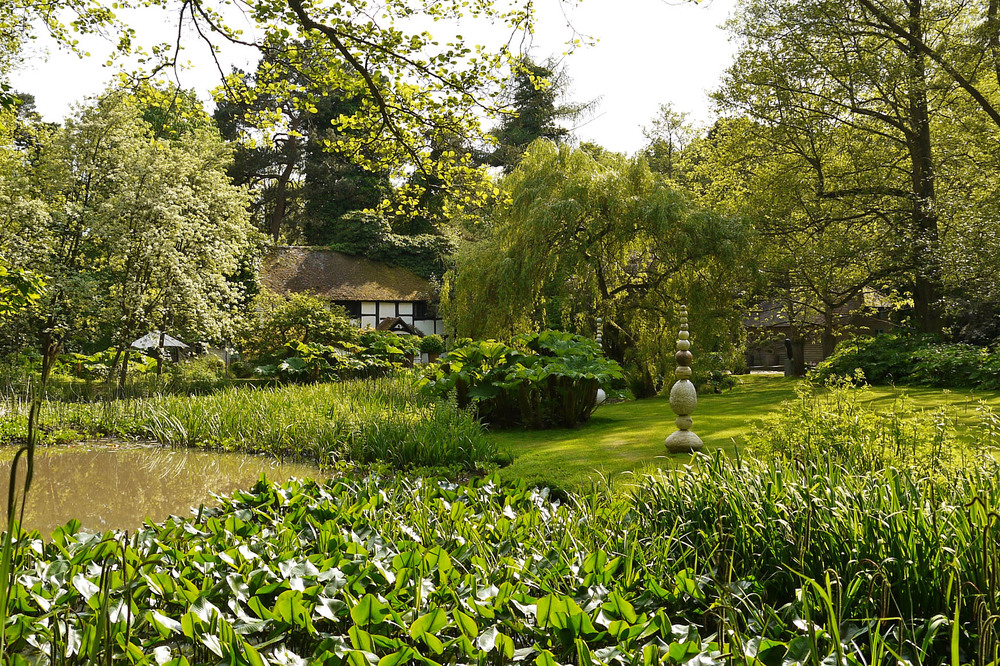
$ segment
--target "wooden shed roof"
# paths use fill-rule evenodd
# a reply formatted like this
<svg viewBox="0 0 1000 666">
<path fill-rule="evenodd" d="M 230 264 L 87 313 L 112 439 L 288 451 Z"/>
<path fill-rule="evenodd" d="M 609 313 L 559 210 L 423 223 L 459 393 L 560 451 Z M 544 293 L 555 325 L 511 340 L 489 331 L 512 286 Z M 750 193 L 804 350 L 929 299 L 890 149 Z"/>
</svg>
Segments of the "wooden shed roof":
<svg viewBox="0 0 1000 666">
<path fill-rule="evenodd" d="M 283 294 L 308 291 L 332 301 L 427 301 L 431 292 L 431 285 L 427 280 L 406 269 L 321 248 L 290 246 L 279 246 L 264 260 L 260 276 L 262 284 L 270 290 Z"/>
</svg>

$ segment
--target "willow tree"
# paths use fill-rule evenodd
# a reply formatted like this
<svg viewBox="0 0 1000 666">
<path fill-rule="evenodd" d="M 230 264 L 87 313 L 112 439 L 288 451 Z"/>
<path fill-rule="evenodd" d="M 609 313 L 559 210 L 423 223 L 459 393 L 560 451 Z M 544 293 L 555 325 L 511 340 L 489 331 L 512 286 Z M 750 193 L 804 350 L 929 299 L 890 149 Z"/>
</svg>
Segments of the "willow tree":
<svg viewBox="0 0 1000 666">
<path fill-rule="evenodd" d="M 486 238 L 461 250 L 454 272 L 448 276 L 443 303 L 445 314 L 460 336 L 501 337 L 548 326 L 593 335 L 596 318 L 603 318 L 605 348 L 610 357 L 634 369 L 647 393 L 655 390 L 655 377 L 666 370 L 673 355 L 677 305 L 683 301 L 692 305 L 693 335 L 700 350 L 735 358 L 740 332 L 739 303 L 748 279 L 749 238 L 743 223 L 694 207 L 683 194 L 667 187 L 661 175 L 652 172 L 644 160 L 608 153 L 594 154 L 540 140 L 529 147 L 517 169 L 502 182 L 509 201 L 496 211 Z"/>
</svg>

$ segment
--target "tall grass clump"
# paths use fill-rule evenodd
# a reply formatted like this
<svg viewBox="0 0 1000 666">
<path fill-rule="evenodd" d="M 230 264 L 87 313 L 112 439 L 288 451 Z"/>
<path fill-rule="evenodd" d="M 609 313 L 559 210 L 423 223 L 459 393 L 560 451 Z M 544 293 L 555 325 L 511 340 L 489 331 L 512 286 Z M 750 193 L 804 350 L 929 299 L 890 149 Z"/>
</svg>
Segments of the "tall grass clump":
<svg viewBox="0 0 1000 666">
<path fill-rule="evenodd" d="M 997 463 L 949 473 L 944 478 L 912 468 L 887 468 L 863 474 L 829 458 L 799 461 L 711 458 L 702 455 L 688 471 L 657 479 L 649 477 L 634 489 L 635 505 L 644 509 L 633 514 L 638 529 L 657 535 L 671 529 L 679 538 L 652 563 L 659 567 L 710 565 L 715 574 L 738 580 L 752 580 L 765 597 L 792 599 L 804 576 L 819 581 L 829 572 L 836 576 L 842 611 L 855 620 L 867 617 L 914 617 L 927 619 L 953 611 L 958 598 L 988 597 L 993 608 L 1000 599 L 998 586 L 1000 529 L 995 512 L 1000 503 Z M 972 622 L 972 603 L 961 609 Z"/>
<path fill-rule="evenodd" d="M 410 376 L 399 375 L 385 378 L 338 383 L 238 389 L 231 388 L 206 396 L 160 396 L 142 400 L 80 405 L 62 404 L 51 416 L 55 422 L 93 433 L 108 433 L 152 439 L 168 445 L 211 448 L 313 460 L 324 466 L 341 460 L 362 463 L 382 462 L 401 469 L 430 466 L 458 467 L 470 471 L 496 460 L 496 446 L 486 437 L 480 424 L 469 414 L 451 403 L 419 395 Z"/>
<path fill-rule="evenodd" d="M 917 409 L 905 394 L 898 395 L 890 405 L 878 408 L 872 406 L 872 391 L 862 384 L 863 375 L 850 378 L 831 378 L 822 386 L 803 384 L 796 387 L 796 399 L 783 402 L 779 409 L 760 419 L 745 436 L 743 441 L 749 454 L 765 459 L 775 457 L 791 460 L 833 458 L 857 471 L 868 471 L 896 465 L 914 465 L 929 470 L 939 470 L 964 464 L 968 458 L 984 453 L 994 439 L 988 436 L 990 419 L 996 419 L 985 403 L 977 410 L 978 422 L 960 435 L 957 415 L 953 408 L 941 407 L 934 410 Z M 962 441 L 970 437 L 977 439 L 986 434 L 983 443 Z"/>
</svg>

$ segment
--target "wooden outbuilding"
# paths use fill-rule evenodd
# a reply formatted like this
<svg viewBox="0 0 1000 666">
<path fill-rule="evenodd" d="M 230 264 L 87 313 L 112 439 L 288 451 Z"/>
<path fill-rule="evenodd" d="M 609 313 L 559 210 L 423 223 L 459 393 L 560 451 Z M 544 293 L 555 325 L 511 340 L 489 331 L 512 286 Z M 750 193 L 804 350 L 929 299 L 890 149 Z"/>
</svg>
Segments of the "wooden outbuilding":
<svg viewBox="0 0 1000 666">
<path fill-rule="evenodd" d="M 788 306 L 781 303 L 773 301 L 761 303 L 745 317 L 743 323 L 748 335 L 747 364 L 750 369 L 781 370 L 788 356 L 783 342 L 787 338 L 794 342 L 794 353 L 803 356 L 805 366 L 814 366 L 826 358 L 822 342 L 822 332 L 825 327 L 824 317 L 818 312 L 809 309 L 790 317 Z M 835 342 L 857 336 L 870 336 L 891 332 L 896 325 L 888 319 L 891 308 L 876 292 L 866 292 L 862 295 L 833 310 L 833 327 Z"/>
</svg>

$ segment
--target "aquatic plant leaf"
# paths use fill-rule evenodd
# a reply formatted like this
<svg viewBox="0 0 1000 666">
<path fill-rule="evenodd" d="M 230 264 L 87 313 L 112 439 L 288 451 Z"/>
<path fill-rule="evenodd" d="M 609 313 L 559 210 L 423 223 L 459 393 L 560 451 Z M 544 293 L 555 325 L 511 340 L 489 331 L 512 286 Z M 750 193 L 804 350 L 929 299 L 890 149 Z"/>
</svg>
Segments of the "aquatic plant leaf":
<svg viewBox="0 0 1000 666">
<path fill-rule="evenodd" d="M 361 599 L 355 607 L 351 609 L 351 618 L 356 624 L 366 626 L 373 623 L 376 624 L 380 623 L 385 619 L 387 607 L 369 592 Z"/>
<path fill-rule="evenodd" d="M 555 659 L 551 652 L 547 650 L 542 650 L 540 654 L 535 658 L 534 662 L 536 666 L 562 666 Z"/>
<path fill-rule="evenodd" d="M 496 638 L 499 633 L 495 625 L 486 629 L 476 640 L 477 647 L 484 652 L 490 652 L 496 647 Z"/>
<path fill-rule="evenodd" d="M 808 663 L 812 654 L 811 644 L 809 638 L 805 636 L 798 636 L 788 644 L 786 652 L 781 661 L 781 666 L 803 666 Z"/>
<path fill-rule="evenodd" d="M 317 598 L 317 602 L 313 612 L 322 617 L 334 621 L 339 621 L 338 612 L 346 609 L 346 603 L 341 600 L 321 595 Z"/>
<path fill-rule="evenodd" d="M 378 666 L 404 666 L 410 662 L 417 654 L 411 647 L 407 646 L 395 652 L 381 658 L 378 663 Z"/>
<path fill-rule="evenodd" d="M 98 585 L 87 579 L 83 573 L 78 573 L 73 577 L 72 582 L 73 586 L 81 595 L 85 601 L 89 601 L 92 597 L 100 591 L 100 589 Z"/>
<path fill-rule="evenodd" d="M 154 627 L 163 639 L 174 633 L 180 633 L 182 628 L 181 623 L 154 610 L 147 613 L 147 620 Z"/>
<path fill-rule="evenodd" d="M 438 608 L 416 619 L 410 626 L 409 631 L 411 638 L 416 639 L 421 635 L 425 633 L 435 634 L 448 623 L 448 618 L 446 612 Z"/>
<path fill-rule="evenodd" d="M 453 612 L 453 617 L 457 625 L 464 636 L 471 640 L 476 638 L 479 634 L 479 629 L 474 619 L 469 615 L 456 608 Z"/>
</svg>

